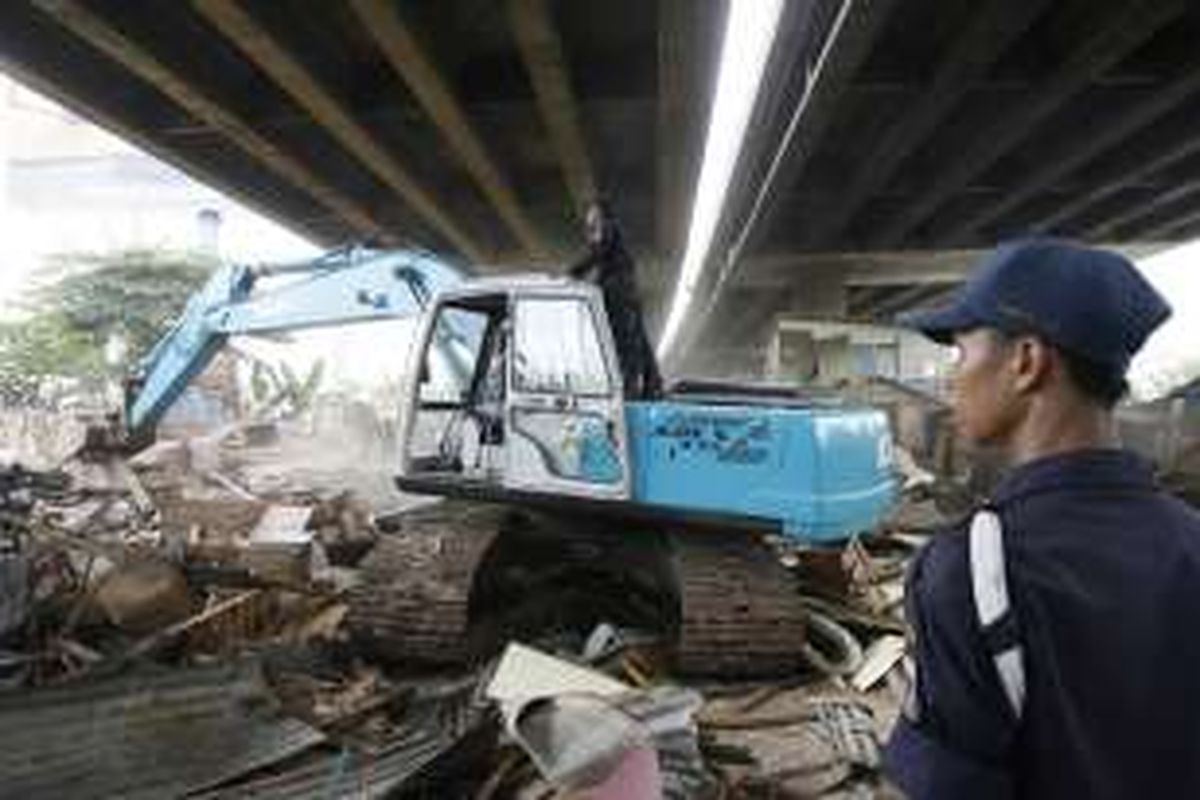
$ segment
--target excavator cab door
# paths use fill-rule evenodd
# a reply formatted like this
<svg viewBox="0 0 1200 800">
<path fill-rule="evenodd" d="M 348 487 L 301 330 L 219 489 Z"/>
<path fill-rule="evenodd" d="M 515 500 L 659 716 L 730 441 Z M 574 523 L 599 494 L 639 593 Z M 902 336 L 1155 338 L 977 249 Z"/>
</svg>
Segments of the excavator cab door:
<svg viewBox="0 0 1200 800">
<path fill-rule="evenodd" d="M 500 293 L 440 303 L 434 310 L 424 335 L 418 361 L 410 368 L 416 371 L 412 405 L 403 424 L 404 472 L 408 478 L 431 477 L 454 483 L 500 483 L 503 470 L 504 424 L 504 391 L 508 303 L 506 294 Z"/>
<path fill-rule="evenodd" d="M 616 367 L 615 351 L 598 292 L 588 291 L 558 294 L 543 292 L 515 294 L 512 300 L 506 451 L 504 485 L 513 489 L 609 499 L 629 498 L 630 473 L 619 371 Z"/>
</svg>

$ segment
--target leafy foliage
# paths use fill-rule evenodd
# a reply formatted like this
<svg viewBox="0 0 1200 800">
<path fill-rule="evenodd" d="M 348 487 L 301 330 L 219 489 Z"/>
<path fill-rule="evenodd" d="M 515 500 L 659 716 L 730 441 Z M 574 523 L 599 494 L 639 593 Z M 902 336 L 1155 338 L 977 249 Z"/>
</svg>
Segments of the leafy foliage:
<svg viewBox="0 0 1200 800">
<path fill-rule="evenodd" d="M 49 394 L 81 389 L 86 392 L 100 392 L 108 374 L 102 351 L 95 346 L 89 336 L 73 328 L 62 315 L 46 312 L 19 323 L 0 324 L 0 401 L 12 405 L 34 405 L 41 401 L 54 400 Z"/>
<path fill-rule="evenodd" d="M 324 360 L 317 360 L 302 380 L 286 362 L 279 362 L 276 368 L 263 361 L 255 361 L 251 375 L 251 394 L 258 416 L 265 417 L 275 414 L 285 418 L 297 416 L 309 410 L 320 387 L 324 371 Z"/>
<path fill-rule="evenodd" d="M 42 312 L 60 314 L 73 330 L 89 335 L 98 346 L 104 347 L 114 335 L 124 341 L 128 358 L 139 358 L 158 340 L 181 311 L 187 300 L 207 279 L 214 265 L 210 260 L 189 254 L 158 250 L 137 249 L 105 254 L 85 254 L 61 255 L 52 259 L 48 274 L 51 280 L 33 291 L 34 307 Z"/>
<path fill-rule="evenodd" d="M 0 325 L 0 401 L 27 404 L 67 391 L 99 392 L 125 375 L 130 362 L 147 352 L 181 311 L 188 298 L 204 283 L 214 265 L 210 260 L 189 254 L 149 249 L 139 249 L 104 253 L 67 254 L 54 257 L 40 280 L 28 293 L 24 305 L 25 319 Z M 114 359 L 105 357 L 106 351 L 114 342 L 120 345 Z"/>
</svg>

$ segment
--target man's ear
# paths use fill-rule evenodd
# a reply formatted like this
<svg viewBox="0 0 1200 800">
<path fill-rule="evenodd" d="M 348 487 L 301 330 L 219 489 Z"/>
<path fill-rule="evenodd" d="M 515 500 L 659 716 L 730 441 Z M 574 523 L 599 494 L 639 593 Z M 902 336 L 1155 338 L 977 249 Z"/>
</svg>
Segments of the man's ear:
<svg viewBox="0 0 1200 800">
<path fill-rule="evenodd" d="M 1052 372 L 1054 355 L 1050 346 L 1036 336 L 1020 336 L 1012 343 L 1009 365 L 1013 372 L 1014 386 L 1018 393 L 1024 394 L 1035 390 L 1044 385 Z"/>
</svg>

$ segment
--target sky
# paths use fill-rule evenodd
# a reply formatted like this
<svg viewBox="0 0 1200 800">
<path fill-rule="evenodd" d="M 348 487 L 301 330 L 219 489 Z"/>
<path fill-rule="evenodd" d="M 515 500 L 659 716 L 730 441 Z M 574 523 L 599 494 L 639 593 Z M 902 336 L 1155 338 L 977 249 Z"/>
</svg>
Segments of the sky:
<svg viewBox="0 0 1200 800">
<path fill-rule="evenodd" d="M 0 304 L 10 304 L 47 256 L 70 251 L 104 251 L 132 247 L 195 248 L 200 242 L 199 213 L 204 210 L 216 211 L 220 217 L 218 240 L 219 256 L 238 261 L 291 261 L 319 253 L 316 246 L 290 230 L 194 180 L 0 74 L 0 231 L 4 244 L 3 268 L 0 272 Z"/>
<path fill-rule="evenodd" d="M 1143 274 L 1168 300 L 1173 310 L 1171 318 L 1155 332 L 1135 359 L 1131 368 L 1130 380 L 1136 396 L 1147 398 L 1157 396 L 1186 380 L 1200 375 L 1200 243 L 1192 242 L 1141 260 L 1136 264 Z"/>
<path fill-rule="evenodd" d="M 219 256 L 241 262 L 292 261 L 314 256 L 318 247 L 292 231 L 150 157 L 0 74 L 0 236 L 4 242 L 4 260 L 0 275 L 0 314 L 16 300 L 47 255 L 70 250 L 100 251 L 131 246 L 193 247 L 200 241 L 197 213 L 208 208 L 220 213 Z M 1134 361 L 1130 377 L 1136 397 L 1151 398 L 1200 371 L 1200 245 L 1194 242 L 1142 259 L 1137 266 L 1171 303 L 1175 312 Z M 299 337 L 309 355 L 324 357 L 333 364 L 357 363 L 369 372 L 382 368 L 371 356 L 395 351 L 362 344 L 402 335 L 403 326 L 386 330 L 363 329 L 346 333 L 312 332 Z"/>
</svg>

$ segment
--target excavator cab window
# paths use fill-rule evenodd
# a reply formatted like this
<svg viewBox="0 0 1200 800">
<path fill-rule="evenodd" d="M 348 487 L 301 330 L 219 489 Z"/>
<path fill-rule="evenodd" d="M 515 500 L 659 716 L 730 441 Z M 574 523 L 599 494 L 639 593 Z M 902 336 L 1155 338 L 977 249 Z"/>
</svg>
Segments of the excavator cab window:
<svg viewBox="0 0 1200 800">
<path fill-rule="evenodd" d="M 507 297 L 500 295 L 472 298 L 445 305 L 438 309 L 420 368 L 415 433 L 412 444 L 416 462 L 422 471 L 459 474 L 473 478 L 486 477 L 495 471 L 496 454 L 504 439 L 503 413 L 506 388 L 504 382 L 505 371 Z"/>
<path fill-rule="evenodd" d="M 497 312 L 493 315 L 485 332 L 479 359 L 469 395 L 468 404 L 469 413 L 475 418 L 480 428 L 479 435 L 481 445 L 500 446 L 504 440 L 504 415 L 507 392 L 506 381 L 506 363 L 510 330 L 508 320 Z"/>
<path fill-rule="evenodd" d="M 594 299 L 576 295 L 519 297 L 515 305 L 510 411 L 509 485 L 591 496 L 612 496 L 621 492 L 626 473 L 621 418 L 621 400 L 600 333 L 601 327 Z"/>
<path fill-rule="evenodd" d="M 520 305 L 521 322 L 517 335 L 514 389 L 520 392 L 565 397 L 607 397 L 611 392 L 611 381 L 598 338 L 594 318 L 585 302 L 575 299 L 540 298 L 523 300 Z"/>
<path fill-rule="evenodd" d="M 485 311 L 449 306 L 445 306 L 439 310 L 421 367 L 420 382 L 420 408 L 426 410 L 450 410 L 462 407 L 467 399 L 489 320 Z"/>
</svg>

